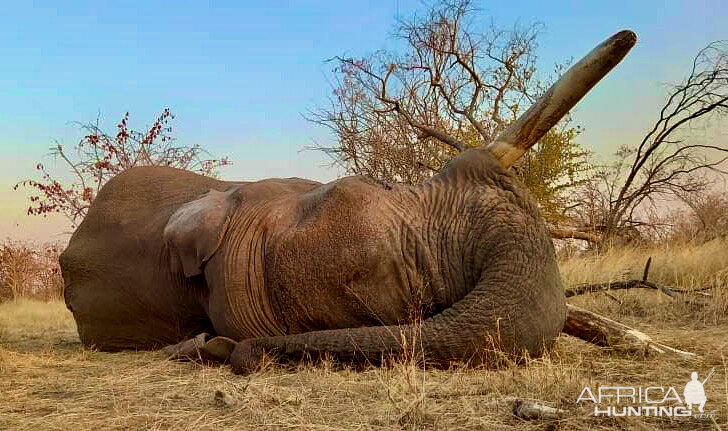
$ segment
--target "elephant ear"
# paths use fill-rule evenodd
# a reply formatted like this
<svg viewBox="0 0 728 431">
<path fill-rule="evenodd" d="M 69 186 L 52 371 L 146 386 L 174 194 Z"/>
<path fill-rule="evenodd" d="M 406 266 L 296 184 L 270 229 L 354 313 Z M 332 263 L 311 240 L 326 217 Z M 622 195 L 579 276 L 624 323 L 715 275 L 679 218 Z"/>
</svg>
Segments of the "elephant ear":
<svg viewBox="0 0 728 431">
<path fill-rule="evenodd" d="M 170 252 L 170 258 L 173 271 L 177 272 L 182 270 L 186 278 L 201 274 L 205 263 L 209 260 L 219 247 L 229 224 L 229 218 L 234 201 L 233 195 L 235 189 L 225 192 L 211 190 L 204 194 L 196 200 L 184 204 L 171 215 L 163 234 L 164 240 Z"/>
</svg>

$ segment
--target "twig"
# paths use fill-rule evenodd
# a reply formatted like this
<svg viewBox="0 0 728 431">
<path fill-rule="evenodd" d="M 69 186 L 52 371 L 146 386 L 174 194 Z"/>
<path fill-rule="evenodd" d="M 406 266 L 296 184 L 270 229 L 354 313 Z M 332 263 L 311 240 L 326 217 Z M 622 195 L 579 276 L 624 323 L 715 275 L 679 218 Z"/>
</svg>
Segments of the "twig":
<svg viewBox="0 0 728 431">
<path fill-rule="evenodd" d="M 648 275 L 652 259 L 652 257 L 650 256 L 647 261 L 644 270 L 643 275 L 642 282 L 647 282 Z"/>
<path fill-rule="evenodd" d="M 613 295 L 609 294 L 607 291 L 603 291 L 604 295 L 620 305 L 622 305 L 622 301 L 617 298 Z"/>
</svg>

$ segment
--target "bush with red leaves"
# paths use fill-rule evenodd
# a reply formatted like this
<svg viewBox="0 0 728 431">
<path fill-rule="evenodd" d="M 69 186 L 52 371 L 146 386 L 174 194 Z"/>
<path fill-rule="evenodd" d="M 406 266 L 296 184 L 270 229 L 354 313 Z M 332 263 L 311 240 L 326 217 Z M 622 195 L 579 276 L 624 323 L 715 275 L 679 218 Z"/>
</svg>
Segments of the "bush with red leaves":
<svg viewBox="0 0 728 431">
<path fill-rule="evenodd" d="M 85 135 L 76 147 L 75 156 L 66 152 L 59 143 L 52 149 L 53 154 L 63 160 L 70 170 L 73 178 L 69 185 L 64 185 L 40 163 L 35 166 L 40 175 L 40 180 L 27 179 L 15 184 L 14 190 L 21 186 L 31 188 L 36 193 L 29 197 L 30 203 L 27 214 L 46 216 L 52 213 L 62 214 L 69 219 L 73 227 L 77 226 L 84 218 L 97 193 L 106 182 L 119 173 L 135 166 L 169 166 L 195 172 L 207 176 L 216 176 L 218 169 L 231 164 L 228 158 L 204 158 L 209 154 L 198 145 L 190 147 L 177 145 L 171 134 L 172 129 L 170 123 L 175 117 L 167 107 L 145 133 L 132 130 L 128 127 L 129 113 L 125 114 L 117 126 L 117 133 L 113 136 L 104 133 L 97 123 L 78 124 Z"/>
</svg>

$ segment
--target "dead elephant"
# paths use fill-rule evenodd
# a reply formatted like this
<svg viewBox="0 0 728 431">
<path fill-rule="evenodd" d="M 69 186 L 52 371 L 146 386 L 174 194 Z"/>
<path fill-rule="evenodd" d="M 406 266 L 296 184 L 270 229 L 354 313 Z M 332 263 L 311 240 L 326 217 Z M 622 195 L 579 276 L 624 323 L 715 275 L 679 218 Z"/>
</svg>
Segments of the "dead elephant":
<svg viewBox="0 0 728 431">
<path fill-rule="evenodd" d="M 438 175 L 422 185 L 386 187 L 362 177 L 348 177 L 326 184 L 300 179 L 271 179 L 255 182 L 225 182 L 166 167 L 142 167 L 129 170 L 107 182 L 61 256 L 66 305 L 74 314 L 82 344 L 104 350 L 160 348 L 206 332 L 218 337 L 200 336 L 174 348 L 179 352 L 193 351 L 230 362 L 235 372 L 250 372 L 265 352 L 294 360 L 305 355 L 329 354 L 342 361 L 378 361 L 386 353 L 397 353 L 407 344 L 433 364 L 468 359 L 493 342 L 507 353 L 536 355 L 550 346 L 561 331 L 565 320 L 565 298 L 551 239 L 533 199 L 517 183 L 507 169 L 567 113 L 634 46 L 636 35 L 624 30 L 599 45 L 552 86 L 544 96 L 494 141 L 461 153 Z M 404 323 L 413 306 L 420 305 L 425 318 L 418 326 Z"/>
</svg>

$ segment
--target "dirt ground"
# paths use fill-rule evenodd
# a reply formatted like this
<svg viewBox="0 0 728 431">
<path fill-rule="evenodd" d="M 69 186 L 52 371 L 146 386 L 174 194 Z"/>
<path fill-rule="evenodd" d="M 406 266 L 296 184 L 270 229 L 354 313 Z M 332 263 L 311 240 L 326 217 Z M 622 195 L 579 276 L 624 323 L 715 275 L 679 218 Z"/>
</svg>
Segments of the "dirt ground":
<svg viewBox="0 0 728 431">
<path fill-rule="evenodd" d="M 228 368 L 166 361 L 161 352 L 128 352 L 111 354 L 81 349 L 72 317 L 61 302 L 18 301 L 0 304 L 0 430 L 9 429 L 94 429 L 435 429 L 645 429 L 728 429 L 728 248 L 726 242 L 717 242 L 694 248 L 615 251 L 608 255 L 570 258 L 564 262 L 561 269 L 568 284 L 626 278 L 639 274 L 647 256 L 653 256 L 651 281 L 689 288 L 711 287 L 706 303 L 687 305 L 652 291 L 637 290 L 579 297 L 572 302 L 635 327 L 653 336 L 657 341 L 699 354 L 696 359 L 626 353 L 601 348 L 564 335 L 548 355 L 519 365 L 504 363 L 490 369 L 461 367 L 445 370 L 424 369 L 414 361 L 400 360 L 390 366 L 357 371 L 328 362 L 291 368 L 268 363 L 263 370 L 247 377 L 233 375 Z M 594 417 L 594 402 L 575 403 L 586 385 L 596 394 L 599 386 L 674 387 L 680 398 L 693 370 L 703 378 L 714 368 L 716 372 L 705 385 L 707 417 Z M 498 401 L 510 396 L 531 399 L 567 411 L 559 421 L 523 420 L 513 415 L 510 407 Z"/>
</svg>

